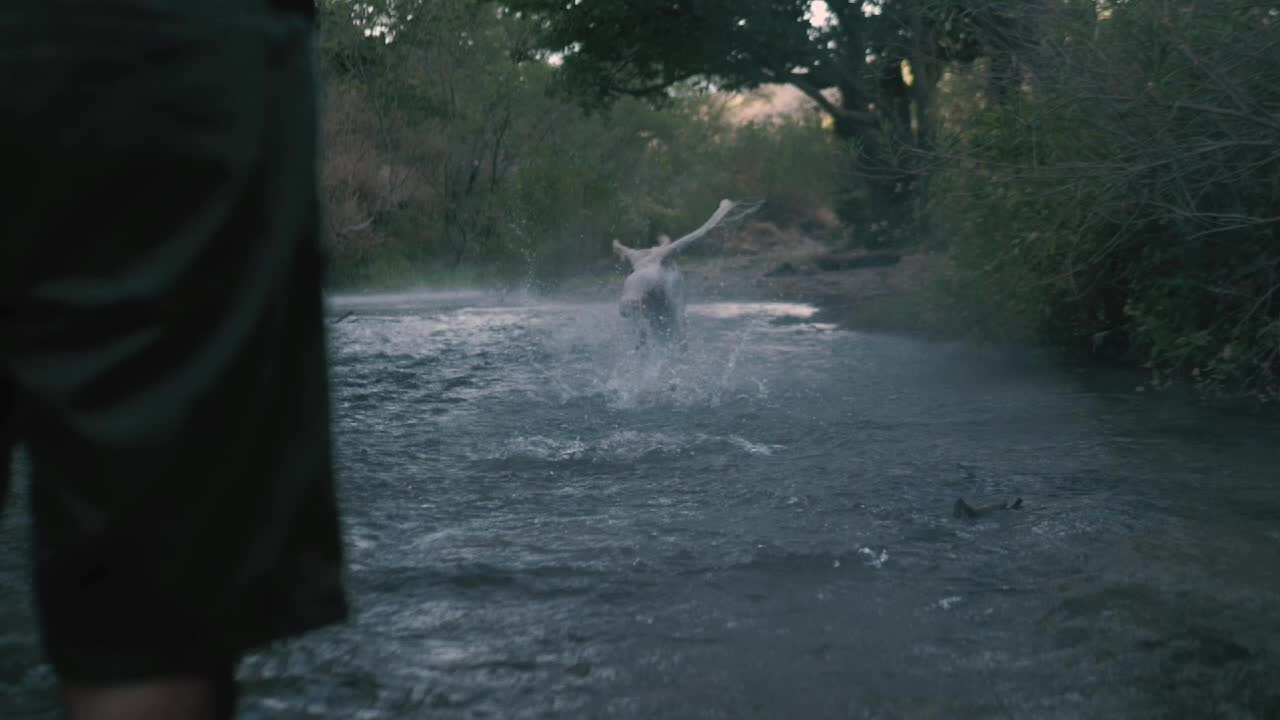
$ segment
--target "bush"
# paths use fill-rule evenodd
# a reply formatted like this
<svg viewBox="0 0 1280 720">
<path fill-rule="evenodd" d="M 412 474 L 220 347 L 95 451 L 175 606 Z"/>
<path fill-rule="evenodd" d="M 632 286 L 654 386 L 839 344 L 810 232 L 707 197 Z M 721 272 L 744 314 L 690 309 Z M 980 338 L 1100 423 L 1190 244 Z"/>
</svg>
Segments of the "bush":
<svg viewBox="0 0 1280 720">
<path fill-rule="evenodd" d="M 518 46 L 527 21 L 499 11 L 497 6 L 464 0 L 443 0 L 418 7 L 430 17 L 396 16 L 397 3 L 380 7 L 377 26 L 391 36 L 366 36 L 351 4 L 323 3 L 319 53 L 325 92 L 323 157 L 329 252 L 334 261 L 333 283 L 348 287 L 466 276 L 494 281 L 554 281 L 609 257 L 611 239 L 648 247 L 661 232 L 676 236 L 700 225 L 723 197 L 765 199 L 764 217 L 785 224 L 806 224 L 817 233 L 844 184 L 836 144 L 815 118 L 796 124 L 738 126 L 731 122 L 721 101 L 697 92 L 680 93 L 662 110 L 633 100 L 621 102 L 608 113 L 591 115 L 548 93 L 555 71 L 549 63 L 512 61 L 509 50 Z"/>
<path fill-rule="evenodd" d="M 1022 94 L 977 111 L 949 141 L 944 172 L 934 180 L 930 211 L 935 227 L 943 230 L 957 270 L 953 286 L 977 324 L 989 332 L 1018 337 L 1038 337 L 1092 357 L 1138 361 L 1148 367 L 1155 387 L 1183 376 L 1213 394 L 1246 392 L 1268 400 L 1280 397 L 1280 118 L 1280 55 L 1273 46 L 1280 24 L 1276 11 L 1245 0 L 1217 0 L 1212 3 L 1163 2 L 1119 3 L 1098 18 L 1082 1 L 1045 17 L 1029 58 Z"/>
</svg>

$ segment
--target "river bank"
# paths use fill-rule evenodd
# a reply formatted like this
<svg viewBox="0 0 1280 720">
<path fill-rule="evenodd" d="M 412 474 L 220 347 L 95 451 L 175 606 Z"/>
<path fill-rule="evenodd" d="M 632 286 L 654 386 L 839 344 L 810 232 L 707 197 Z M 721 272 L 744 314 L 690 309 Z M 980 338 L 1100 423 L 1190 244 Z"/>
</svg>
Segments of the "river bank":
<svg viewBox="0 0 1280 720">
<path fill-rule="evenodd" d="M 1169 387 L 1167 383 L 1158 383 L 1133 359 L 1089 351 L 1088 347 L 1045 347 L 1000 316 L 998 310 L 983 314 L 971 295 L 963 299 L 948 294 L 948 258 L 942 253 L 913 250 L 903 252 L 842 249 L 834 242 L 823 242 L 795 229 L 780 230 L 768 223 L 759 223 L 723 240 L 697 247 L 678 261 L 687 281 L 690 302 L 799 302 L 817 307 L 817 314 L 805 320 L 850 330 L 883 333 L 935 340 L 974 340 L 982 344 L 1029 346 L 1061 354 L 1063 360 L 1079 370 L 1120 371 L 1139 392 Z M 494 292 L 509 296 L 542 296 L 574 301 L 615 302 L 629 269 L 619 258 L 602 258 L 574 275 L 551 282 L 475 282 L 476 271 L 422 277 L 416 288 Z M 1218 404 L 1253 407 L 1257 399 L 1253 394 L 1201 393 Z M 1183 379 L 1173 385 L 1196 387 Z"/>
<path fill-rule="evenodd" d="M 751 245 L 749 237 L 727 241 L 713 252 L 680 260 L 692 302 L 740 301 L 802 302 L 819 308 L 814 321 L 833 324 L 846 329 L 935 336 L 946 334 L 932 298 L 930 282 L 944 269 L 944 258 L 934 253 L 838 250 L 810 238 L 792 235 L 789 242 L 765 248 Z M 592 272 L 560 283 L 555 292 L 577 298 L 603 300 L 616 295 L 628 270 L 621 262 L 601 262 Z"/>
</svg>

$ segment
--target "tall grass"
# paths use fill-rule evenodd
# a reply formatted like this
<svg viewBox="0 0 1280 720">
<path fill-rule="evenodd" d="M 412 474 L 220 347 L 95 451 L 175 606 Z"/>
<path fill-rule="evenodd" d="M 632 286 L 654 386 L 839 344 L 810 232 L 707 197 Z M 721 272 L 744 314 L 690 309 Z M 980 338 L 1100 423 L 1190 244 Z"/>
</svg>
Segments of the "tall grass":
<svg viewBox="0 0 1280 720">
<path fill-rule="evenodd" d="M 1280 17 L 1275 9 L 1244 0 L 1191 3 L 1155 0 L 1117 4 L 1100 19 L 1092 2 L 1065 3 L 1063 11 L 1046 14 L 1024 59 L 1020 95 L 974 111 L 950 136 L 930 198 L 933 221 L 958 269 L 948 282 L 969 325 L 997 335 L 1038 338 L 1090 357 L 1140 363 L 1149 368 L 1153 387 L 1186 377 L 1210 393 L 1246 392 L 1268 400 L 1280 397 L 1280 66 Z"/>
</svg>

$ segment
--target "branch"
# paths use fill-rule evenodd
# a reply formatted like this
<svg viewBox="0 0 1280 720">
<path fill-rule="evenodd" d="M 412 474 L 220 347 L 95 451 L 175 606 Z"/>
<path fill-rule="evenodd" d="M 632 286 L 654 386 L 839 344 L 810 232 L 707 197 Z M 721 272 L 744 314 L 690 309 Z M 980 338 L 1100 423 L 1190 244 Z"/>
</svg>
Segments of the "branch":
<svg viewBox="0 0 1280 720">
<path fill-rule="evenodd" d="M 1271 119 L 1264 115 L 1225 108 L 1221 108 L 1202 104 L 1177 101 L 1174 105 L 1174 109 L 1185 108 L 1211 114 L 1226 116 L 1255 123 L 1276 131 L 1280 131 L 1280 122 Z"/>
<path fill-rule="evenodd" d="M 877 121 L 877 116 L 872 112 L 850 110 L 835 104 L 823 94 L 818 88 L 802 76 L 793 74 L 787 77 L 786 82 L 794 86 L 819 105 L 821 109 L 837 119 L 848 120 L 868 125 L 874 125 Z"/>
<path fill-rule="evenodd" d="M 375 216 L 371 216 L 365 221 L 337 230 L 337 235 L 347 235 L 353 233 L 362 231 L 368 228 L 372 225 L 376 218 Z"/>
<path fill-rule="evenodd" d="M 828 8 L 836 18 L 838 28 L 843 36 L 843 42 L 839 43 L 836 54 L 840 57 L 829 56 L 829 64 L 841 78 L 842 93 L 847 89 L 858 97 L 846 95 L 843 99 L 846 105 L 856 105 L 865 106 L 868 99 L 868 93 L 864 82 L 857 71 L 864 66 L 867 43 L 862 30 L 865 19 L 859 4 L 838 1 L 828 3 Z"/>
<path fill-rule="evenodd" d="M 668 88 L 671 84 L 662 81 L 658 81 L 647 85 L 629 85 L 611 82 L 606 86 L 609 91 L 618 94 L 633 97 L 639 99 L 648 98 L 659 95 Z"/>
</svg>

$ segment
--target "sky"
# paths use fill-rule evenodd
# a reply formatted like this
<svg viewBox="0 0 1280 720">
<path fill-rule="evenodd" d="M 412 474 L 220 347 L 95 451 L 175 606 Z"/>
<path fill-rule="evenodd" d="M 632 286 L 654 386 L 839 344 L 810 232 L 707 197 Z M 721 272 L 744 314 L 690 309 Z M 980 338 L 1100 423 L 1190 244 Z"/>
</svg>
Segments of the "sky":
<svg viewBox="0 0 1280 720">
<path fill-rule="evenodd" d="M 816 27 L 824 27 L 830 20 L 830 13 L 828 5 L 825 0 L 814 0 L 810 5 L 810 23 Z"/>
</svg>

